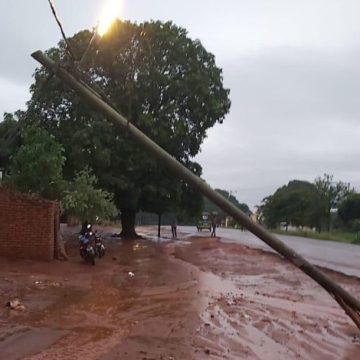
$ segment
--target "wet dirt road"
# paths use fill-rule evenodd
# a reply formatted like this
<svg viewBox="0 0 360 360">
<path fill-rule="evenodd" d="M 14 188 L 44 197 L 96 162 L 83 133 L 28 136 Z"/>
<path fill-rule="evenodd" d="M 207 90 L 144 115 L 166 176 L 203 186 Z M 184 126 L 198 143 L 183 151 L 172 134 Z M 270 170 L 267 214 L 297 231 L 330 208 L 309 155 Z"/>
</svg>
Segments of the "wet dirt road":
<svg viewBox="0 0 360 360">
<path fill-rule="evenodd" d="M 25 306 L 26 310 L 13 310 L 3 307 L 0 312 L 0 359 L 103 359 L 107 360 L 124 359 L 352 359 L 360 358 L 359 332 L 332 299 L 312 281 L 277 256 L 235 244 L 224 244 L 210 238 L 195 238 L 165 243 L 157 243 L 149 240 L 123 241 L 109 238 L 105 240 L 109 253 L 94 266 L 86 265 L 79 260 L 76 237 L 69 237 L 67 245 L 71 261 L 47 263 L 1 260 L 0 299 L 4 305 L 10 299 L 19 298 Z M 357 279 L 332 273 L 335 278 L 355 295 L 360 296 L 360 285 Z"/>
<path fill-rule="evenodd" d="M 281 240 L 315 265 L 325 268 L 334 270 L 342 273 L 360 278 L 360 247 L 359 245 L 307 238 L 295 236 L 279 235 L 275 235 Z M 251 233 L 247 231 L 242 231 L 234 229 L 218 228 L 217 233 L 223 242 L 233 242 L 249 246 L 256 249 L 260 249 L 271 252 L 275 252 L 270 247 Z M 198 234 L 195 227 L 185 226 L 179 228 L 190 236 L 197 235 L 208 236 L 210 232 L 204 231 Z M 155 229 L 151 231 L 156 232 Z"/>
</svg>

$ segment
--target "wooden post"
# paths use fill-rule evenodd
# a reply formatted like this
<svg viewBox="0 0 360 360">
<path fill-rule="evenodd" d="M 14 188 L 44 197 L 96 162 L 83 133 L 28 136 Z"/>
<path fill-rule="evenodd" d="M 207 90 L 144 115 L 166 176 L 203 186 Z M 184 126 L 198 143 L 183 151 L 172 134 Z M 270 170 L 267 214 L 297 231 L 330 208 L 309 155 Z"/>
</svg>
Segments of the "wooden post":
<svg viewBox="0 0 360 360">
<path fill-rule="evenodd" d="M 160 238 L 161 234 L 161 221 L 162 215 L 160 212 L 158 215 L 158 238 Z"/>
</svg>

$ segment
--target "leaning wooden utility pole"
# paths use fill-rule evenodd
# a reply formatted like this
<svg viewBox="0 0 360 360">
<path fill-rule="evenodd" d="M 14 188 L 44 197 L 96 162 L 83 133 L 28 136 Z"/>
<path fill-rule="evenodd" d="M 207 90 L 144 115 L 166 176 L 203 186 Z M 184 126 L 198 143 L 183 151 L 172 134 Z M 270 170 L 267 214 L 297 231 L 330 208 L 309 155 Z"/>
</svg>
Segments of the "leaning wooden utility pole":
<svg viewBox="0 0 360 360">
<path fill-rule="evenodd" d="M 339 304 L 352 319 L 360 330 L 360 302 L 343 288 L 330 279 L 330 278 L 292 249 L 285 245 L 282 241 L 259 225 L 251 220 L 248 216 L 221 195 L 215 191 L 203 180 L 188 169 L 133 125 L 100 97 L 96 92 L 85 83 L 74 76 L 59 64 L 54 62 L 40 51 L 32 53 L 32 57 L 45 67 L 49 71 L 55 74 L 72 88 L 77 91 L 79 95 L 96 109 L 104 114 L 110 121 L 123 127 L 130 136 L 150 153 L 175 173 L 201 192 L 205 196 L 238 222 L 305 273 L 325 289 Z"/>
</svg>

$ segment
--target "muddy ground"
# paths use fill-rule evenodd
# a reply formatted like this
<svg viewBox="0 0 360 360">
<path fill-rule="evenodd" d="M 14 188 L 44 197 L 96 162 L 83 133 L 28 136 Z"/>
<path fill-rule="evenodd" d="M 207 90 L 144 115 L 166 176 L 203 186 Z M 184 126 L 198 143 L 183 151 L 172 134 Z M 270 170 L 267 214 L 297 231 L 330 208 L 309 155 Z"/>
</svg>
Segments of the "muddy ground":
<svg viewBox="0 0 360 360">
<path fill-rule="evenodd" d="M 26 309 L 12 310 L 5 306 L 0 309 L 0 359 L 60 359 L 138 359 L 143 360 L 164 359 L 360 359 L 359 332 L 328 294 L 315 283 L 278 256 L 234 244 L 225 244 L 213 238 L 193 238 L 164 243 L 147 240 L 127 241 L 106 237 L 107 255 L 93 266 L 84 264 L 78 254 L 77 237 L 67 232 L 67 249 L 71 259 L 67 262 L 55 261 L 51 263 L 0 259 L 0 304 L 18 297 Z M 360 284 L 358 279 L 330 272 L 333 277 L 360 299 Z"/>
</svg>

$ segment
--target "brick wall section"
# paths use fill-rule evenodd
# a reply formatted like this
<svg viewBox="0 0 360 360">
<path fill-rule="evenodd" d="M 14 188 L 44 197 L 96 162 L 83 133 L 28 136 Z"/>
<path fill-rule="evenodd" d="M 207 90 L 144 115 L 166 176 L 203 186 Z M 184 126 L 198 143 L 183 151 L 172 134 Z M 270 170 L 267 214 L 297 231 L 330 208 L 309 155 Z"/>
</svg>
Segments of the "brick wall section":
<svg viewBox="0 0 360 360">
<path fill-rule="evenodd" d="M 35 197 L 31 195 L 22 194 L 0 187 L 0 256 L 42 260 L 51 260 L 54 258 L 55 246 L 55 239 L 58 222 L 58 203 Z"/>
</svg>

